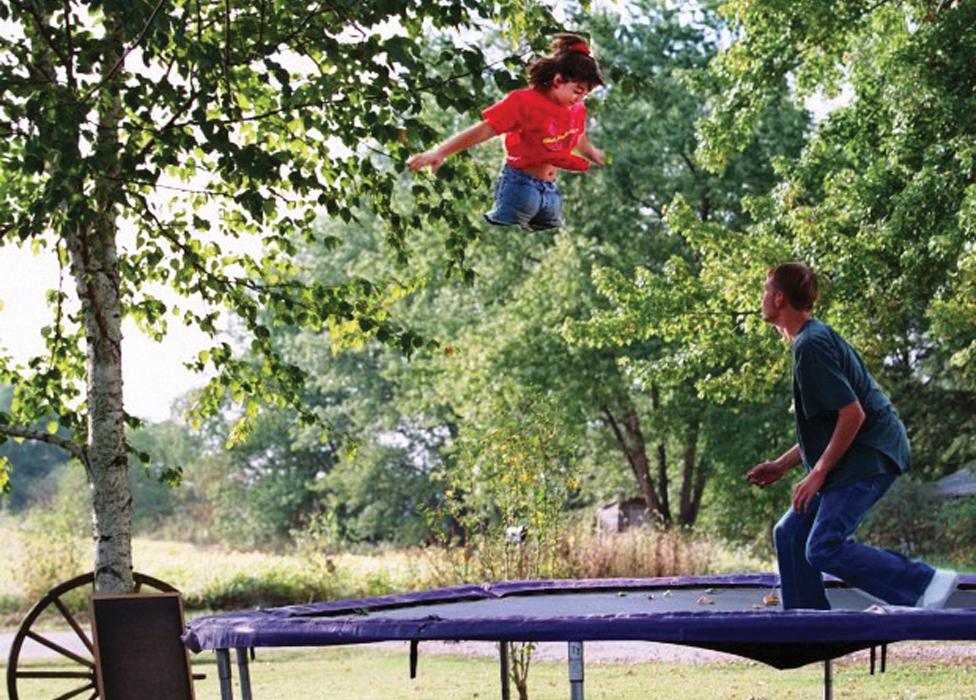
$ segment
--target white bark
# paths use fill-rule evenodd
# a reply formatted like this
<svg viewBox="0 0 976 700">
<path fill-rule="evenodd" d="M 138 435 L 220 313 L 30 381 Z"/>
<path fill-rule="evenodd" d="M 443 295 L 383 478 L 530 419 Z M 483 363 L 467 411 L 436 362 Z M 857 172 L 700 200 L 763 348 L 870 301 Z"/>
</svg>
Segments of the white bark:
<svg viewBox="0 0 976 700">
<path fill-rule="evenodd" d="M 94 149 L 100 164 L 106 165 L 95 176 L 93 216 L 90 221 L 79 222 L 66 237 L 72 272 L 81 304 L 81 312 L 86 339 L 88 432 L 86 449 L 93 504 L 93 535 L 95 547 L 95 589 L 99 592 L 130 592 L 133 586 L 131 540 L 132 500 L 126 449 L 122 381 L 120 273 L 118 263 L 116 210 L 112 196 L 116 181 L 120 106 L 117 91 L 110 80 L 98 93 L 99 137 Z M 113 44 L 103 57 L 105 77 L 116 66 L 123 49 L 122 22 L 108 18 Z M 112 80 L 122 80 L 121 70 Z"/>
</svg>

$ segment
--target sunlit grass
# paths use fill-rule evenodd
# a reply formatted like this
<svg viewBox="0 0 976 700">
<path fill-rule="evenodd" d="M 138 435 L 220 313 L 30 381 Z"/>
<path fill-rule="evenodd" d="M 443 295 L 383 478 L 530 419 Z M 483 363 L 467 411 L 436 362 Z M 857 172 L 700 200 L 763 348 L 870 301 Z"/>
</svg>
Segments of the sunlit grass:
<svg viewBox="0 0 976 700">
<path fill-rule="evenodd" d="M 268 700 L 288 698 L 344 700 L 421 698 L 425 700 L 476 700 L 499 697 L 499 672 L 494 659 L 424 654 L 421 649 L 417 679 L 409 680 L 406 644 L 401 652 L 373 647 L 362 648 L 348 647 L 292 650 L 257 650 L 257 659 L 250 667 L 255 699 Z M 675 700 L 770 700 L 783 698 L 818 700 L 822 697 L 822 665 L 816 664 L 796 670 L 778 671 L 753 662 L 694 664 L 646 663 L 589 663 L 585 671 L 585 696 L 591 700 L 623 700 L 650 696 Z M 894 664 L 885 674 L 869 675 L 864 664 L 835 663 L 834 696 L 838 700 L 970 700 L 976 696 L 976 664 L 934 664 L 911 662 Z M 558 662 L 533 662 L 529 678 L 530 700 L 564 700 L 569 694 L 566 665 Z M 208 674 L 205 680 L 194 683 L 196 700 L 216 700 L 220 698 L 213 654 L 205 653 L 193 657 L 194 671 Z M 44 682 L 31 687 L 29 697 L 52 697 L 64 687 Z"/>
<path fill-rule="evenodd" d="M 203 611 L 278 605 L 316 600 L 378 595 L 454 584 L 461 580 L 478 581 L 488 578 L 474 566 L 460 572 L 455 555 L 447 556 L 438 549 L 375 549 L 368 553 L 310 554 L 235 551 L 222 547 L 136 537 L 133 543 L 135 569 L 170 583 L 181 591 L 191 616 Z M 636 576 L 725 573 L 776 570 L 773 561 L 707 538 L 644 529 L 609 538 L 568 530 L 564 539 L 564 572 L 556 575 L 573 577 Z M 0 530 L 4 531 L 0 551 L 8 565 L 0 568 L 0 627 L 13 627 L 39 595 L 29 595 L 17 574 L 21 566 L 20 532 L 13 519 L 0 515 Z M 60 581 L 83 572 L 71 570 Z M 78 546 L 91 547 L 82 538 Z M 962 570 L 976 571 L 971 563 Z"/>
<path fill-rule="evenodd" d="M 199 590 L 216 578 L 225 578 L 238 574 L 252 574 L 274 570 L 296 571 L 308 566 L 308 560 L 290 553 L 243 552 L 215 546 L 196 545 L 187 543 L 137 538 L 133 541 L 134 568 L 172 582 L 188 590 Z M 359 579 L 385 577 L 393 581 L 406 581 L 423 570 L 425 563 L 423 556 L 416 550 L 397 550 L 389 549 L 370 555 L 361 555 L 346 553 L 327 556 L 337 570 Z"/>
<path fill-rule="evenodd" d="M 188 608 L 206 610 L 276 605 L 314 600 L 364 596 L 421 589 L 458 583 L 463 575 L 469 580 L 483 580 L 476 567 L 462 574 L 441 549 L 377 549 L 367 554 L 350 553 L 301 555 L 293 552 L 242 552 L 222 547 L 136 537 L 133 542 L 134 569 L 167 582 L 182 591 Z M 580 577 L 665 575 L 769 570 L 771 563 L 705 539 L 690 540 L 683 535 L 647 530 L 609 538 L 586 536 L 567 542 L 574 555 L 565 557 L 568 567 L 564 575 Z M 16 573 L 19 563 L 18 530 L 10 518 L 3 520 L 5 560 L 12 565 L 0 568 L 0 611 L 9 626 L 32 603 Z M 82 572 L 66 571 L 61 581 Z M 88 546 L 80 538 L 78 546 Z"/>
</svg>

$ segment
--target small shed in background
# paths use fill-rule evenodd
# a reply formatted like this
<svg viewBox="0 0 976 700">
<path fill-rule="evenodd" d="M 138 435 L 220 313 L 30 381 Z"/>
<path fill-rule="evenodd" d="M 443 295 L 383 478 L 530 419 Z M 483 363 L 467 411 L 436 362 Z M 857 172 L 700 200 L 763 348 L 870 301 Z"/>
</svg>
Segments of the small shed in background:
<svg viewBox="0 0 976 700">
<path fill-rule="evenodd" d="M 947 498 L 953 498 L 971 496 L 976 496 L 976 476 L 972 467 L 967 467 L 959 470 L 952 474 L 942 478 L 935 482 L 935 492 L 937 496 Z"/>
<path fill-rule="evenodd" d="M 621 533 L 630 527 L 653 523 L 653 521 L 646 507 L 644 499 L 638 496 L 623 500 L 613 501 L 599 508 L 597 512 L 597 530 L 604 533 Z"/>
</svg>

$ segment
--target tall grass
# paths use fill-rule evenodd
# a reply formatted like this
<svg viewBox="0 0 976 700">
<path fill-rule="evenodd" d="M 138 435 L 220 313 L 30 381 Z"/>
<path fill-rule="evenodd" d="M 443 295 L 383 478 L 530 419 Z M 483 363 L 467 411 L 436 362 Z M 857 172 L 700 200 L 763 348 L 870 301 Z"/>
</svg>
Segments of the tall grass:
<svg viewBox="0 0 976 700">
<path fill-rule="evenodd" d="M 603 535 L 581 525 L 561 531 L 548 552 L 541 552 L 530 536 L 523 543 L 484 542 L 479 546 L 415 549 L 380 549 L 364 554 L 327 554 L 308 547 L 286 553 L 242 552 L 214 546 L 136 538 L 133 543 L 135 569 L 169 582 L 182 591 L 188 611 L 217 610 L 273 606 L 317 600 L 371 596 L 464 583 L 521 578 L 532 568 L 525 563 L 532 559 L 550 562 L 537 576 L 557 578 L 588 578 L 666 576 L 767 569 L 772 562 L 751 559 L 715 541 L 698 535 L 643 526 L 615 535 Z M 4 533 L 3 552 L 9 565 L 0 570 L 0 623 L 15 624 L 29 606 L 53 585 L 90 569 L 90 544 L 76 532 L 73 546 L 66 550 L 57 538 L 46 540 L 39 531 L 19 527 L 8 517 L 0 523 Z"/>
<path fill-rule="evenodd" d="M 713 538 L 692 532 L 648 526 L 633 528 L 621 533 L 599 532 L 586 525 L 577 524 L 560 531 L 550 552 L 541 552 L 542 546 L 530 538 L 521 543 L 502 541 L 476 540 L 463 547 L 426 549 L 428 577 L 425 582 L 428 587 L 493 580 L 520 578 L 526 561 L 544 561 L 552 563 L 543 569 L 541 576 L 551 578 L 601 578 L 674 576 L 773 570 L 773 561 L 754 556 L 745 550 L 733 549 Z"/>
<path fill-rule="evenodd" d="M 707 572 L 716 545 L 708 539 L 678 530 L 667 530 L 651 526 L 645 526 L 630 529 L 621 533 L 596 532 L 588 528 L 577 527 L 563 534 L 560 544 L 561 560 L 565 562 L 567 578 L 649 577 L 693 575 Z"/>
</svg>

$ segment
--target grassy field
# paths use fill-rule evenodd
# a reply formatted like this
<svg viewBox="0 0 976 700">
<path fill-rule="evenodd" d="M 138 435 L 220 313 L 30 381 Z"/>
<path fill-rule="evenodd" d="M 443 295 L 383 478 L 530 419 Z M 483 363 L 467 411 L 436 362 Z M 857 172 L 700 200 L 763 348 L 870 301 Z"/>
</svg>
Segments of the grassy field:
<svg viewBox="0 0 976 700">
<path fill-rule="evenodd" d="M 255 699 L 278 700 L 285 698 L 344 700 L 376 699 L 475 700 L 499 697 L 498 665 L 492 659 L 423 654 L 422 645 L 417 679 L 409 679 L 406 645 L 401 653 L 376 647 L 259 651 L 251 673 Z M 769 700 L 785 698 L 817 700 L 822 697 L 822 665 L 816 664 L 797 670 L 779 671 L 754 663 L 683 664 L 647 663 L 633 664 L 587 664 L 584 693 L 589 700 L 625 700 L 650 696 L 672 700 Z M 835 700 L 972 700 L 976 695 L 976 658 L 972 664 L 897 663 L 887 673 L 870 676 L 863 664 L 835 663 L 834 684 Z M 566 666 L 555 662 L 533 662 L 529 679 L 530 700 L 564 700 L 569 694 Z M 195 683 L 196 700 L 220 700 L 213 655 L 205 653 L 193 658 L 195 672 L 207 673 L 207 679 Z M 52 697 L 66 687 L 36 683 L 27 697 Z"/>
<path fill-rule="evenodd" d="M 439 550 L 376 550 L 369 554 L 299 555 L 292 553 L 243 552 L 217 547 L 136 537 L 133 542 L 134 569 L 170 583 L 181 591 L 188 609 L 197 611 L 274 606 L 296 602 L 364 596 L 429 588 L 465 580 L 483 580 L 476 570 L 464 574 L 454 569 Z M 703 539 L 687 547 L 675 536 L 639 534 L 621 538 L 613 551 L 591 552 L 595 570 L 583 569 L 582 576 L 623 575 L 651 575 L 657 570 L 666 575 L 685 573 L 712 573 L 771 570 L 772 563 Z M 8 565 L 0 568 L 0 627 L 12 627 L 30 605 L 54 585 L 85 571 L 90 555 L 90 544 L 79 538 L 71 556 L 65 556 L 63 546 L 49 566 L 37 567 L 37 559 L 48 554 L 34 537 L 32 548 L 25 547 L 26 537 L 12 519 L 0 516 L 0 555 Z M 25 580 L 24 571 L 42 572 L 31 581 Z M 593 546 L 595 539 L 580 543 L 581 552 Z M 673 554 L 676 549 L 693 553 L 687 556 Z M 654 568 L 641 570 L 649 562 L 654 562 Z M 613 567 L 607 572 L 600 571 L 597 566 Z M 692 569 L 684 570 L 693 555 Z"/>
<path fill-rule="evenodd" d="M 188 617 L 200 614 L 201 603 L 211 599 L 228 600 L 253 600 L 253 595 L 299 594 L 314 598 L 372 594 L 429 587 L 444 575 L 438 562 L 419 550 L 392 550 L 311 558 L 288 554 L 241 552 L 184 543 L 135 538 L 134 553 L 135 568 L 172 583 L 197 605 Z M 374 647 L 261 651 L 251 670 L 256 699 L 263 700 L 286 698 L 345 700 L 372 698 L 477 699 L 498 697 L 498 668 L 495 660 L 423 653 L 422 645 L 418 679 L 409 680 L 406 647 L 400 652 Z M 587 699 L 657 697 L 674 699 L 731 700 L 813 699 L 822 697 L 822 667 L 818 665 L 784 673 L 750 662 L 699 664 L 653 663 L 589 663 L 586 672 Z M 864 664 L 839 663 L 835 673 L 835 699 L 868 700 L 976 699 L 976 659 L 962 663 L 910 661 L 895 663 L 885 675 L 869 676 Z M 0 521 L 0 554 L 9 565 L 0 568 L 0 612 L 6 611 L 5 625 L 12 628 L 30 601 L 18 571 L 23 556 L 12 521 Z M 530 677 L 531 700 L 562 699 L 569 695 L 565 664 L 534 661 Z M 713 544 L 708 547 L 707 572 L 772 570 L 774 562 L 752 558 L 745 554 Z M 217 700 L 219 696 L 214 655 L 206 653 L 193 657 L 194 670 L 208 675 L 195 686 L 197 700 Z M 51 681 L 34 681 L 21 698 L 54 697 L 78 686 L 50 685 Z M 78 572 L 59 572 L 60 581 Z M 640 556 L 639 549 L 626 556 Z"/>
<path fill-rule="evenodd" d="M 369 555 L 343 554 L 311 559 L 289 554 L 235 551 L 215 546 L 204 546 L 136 537 L 133 542 L 134 569 L 172 584 L 181 591 L 191 608 L 210 609 L 217 607 L 209 601 L 229 601 L 229 607 L 253 607 L 258 604 L 279 604 L 292 601 L 296 596 L 308 600 L 384 593 L 395 590 L 409 590 L 431 579 L 430 558 L 416 550 L 383 550 Z M 23 551 L 13 520 L 0 518 L 0 556 L 6 564 L 0 568 L 0 628 L 11 626 L 42 593 L 32 589 L 22 574 Z M 33 585 L 33 589 L 47 590 L 56 583 L 82 573 L 85 569 L 70 565 L 54 569 L 48 582 Z M 75 560 L 87 563 L 88 556 L 79 556 Z M 80 540 L 78 546 L 87 550 L 90 546 Z"/>
</svg>

